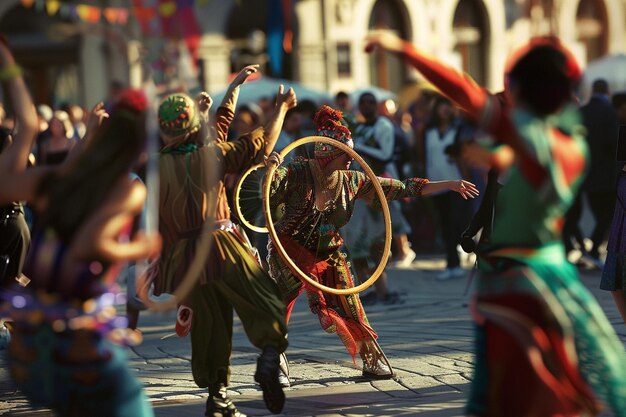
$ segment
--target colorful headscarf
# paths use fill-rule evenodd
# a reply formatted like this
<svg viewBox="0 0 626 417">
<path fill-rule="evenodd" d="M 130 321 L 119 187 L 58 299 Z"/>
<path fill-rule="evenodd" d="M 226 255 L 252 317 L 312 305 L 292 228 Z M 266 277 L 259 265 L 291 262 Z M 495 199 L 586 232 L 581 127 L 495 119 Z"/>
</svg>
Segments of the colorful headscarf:
<svg viewBox="0 0 626 417">
<path fill-rule="evenodd" d="M 317 130 L 317 135 L 335 139 L 352 148 L 353 148 L 353 143 L 350 131 L 345 120 L 342 117 L 342 112 L 334 109 L 324 104 L 315 115 L 313 121 Z M 332 159 L 342 154 L 341 150 L 333 146 L 317 142 L 314 149 L 314 155 L 316 159 Z"/>
<path fill-rule="evenodd" d="M 162 100 L 158 110 L 158 116 L 159 128 L 165 145 L 164 149 L 178 146 L 187 140 L 190 135 L 199 131 L 201 123 L 198 109 L 196 104 L 192 98 L 185 94 L 181 93 L 177 93 L 168 96 Z"/>
</svg>

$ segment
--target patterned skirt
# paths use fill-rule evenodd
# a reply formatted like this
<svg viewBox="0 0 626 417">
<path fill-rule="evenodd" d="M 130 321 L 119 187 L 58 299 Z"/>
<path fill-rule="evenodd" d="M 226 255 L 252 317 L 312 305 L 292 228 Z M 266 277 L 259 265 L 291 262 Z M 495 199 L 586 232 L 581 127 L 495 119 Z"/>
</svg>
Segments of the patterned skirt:
<svg viewBox="0 0 626 417">
<path fill-rule="evenodd" d="M 476 366 L 467 413 L 482 416 L 575 416 L 586 413 L 594 416 L 604 405 L 610 407 L 618 417 L 626 417 L 626 351 L 596 301 L 579 280 L 575 268 L 567 262 L 561 244 L 555 244 L 539 249 L 521 249 L 511 248 L 491 252 L 481 258 L 481 272 L 472 309 L 476 323 Z"/>
<path fill-rule="evenodd" d="M 306 291 L 308 298 L 308 303 L 312 312 L 317 315 L 323 330 L 329 333 L 337 333 L 353 360 L 364 345 L 377 338 L 376 333 L 369 324 L 358 295 L 340 296 L 324 292 L 303 282 L 291 272 L 270 243 L 268 260 L 270 271 L 270 276 L 276 280 L 281 291 L 284 300 L 287 305 L 287 321 L 292 310 L 296 299 L 302 292 Z M 290 238 L 284 236 L 280 238 L 288 254 L 297 254 L 298 266 L 302 271 L 328 287 L 337 288 L 349 288 L 354 287 L 353 277 L 346 256 L 339 251 L 335 251 L 325 254 L 320 254 L 316 257 Z"/>
<path fill-rule="evenodd" d="M 83 330 L 66 330 L 62 332 L 57 331 L 47 324 L 31 327 L 17 324 L 8 349 L 8 356 L 11 375 L 21 390 L 33 405 L 52 408 L 61 415 L 136 417 L 152 417 L 153 413 L 139 383 L 126 366 L 126 355 L 122 348 L 109 342 L 98 332 Z"/>
</svg>

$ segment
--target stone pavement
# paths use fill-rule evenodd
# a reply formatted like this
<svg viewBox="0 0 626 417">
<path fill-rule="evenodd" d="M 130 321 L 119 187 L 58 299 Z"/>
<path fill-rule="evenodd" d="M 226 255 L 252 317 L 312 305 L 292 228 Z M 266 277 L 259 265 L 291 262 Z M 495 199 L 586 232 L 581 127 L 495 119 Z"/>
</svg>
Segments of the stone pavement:
<svg viewBox="0 0 626 417">
<path fill-rule="evenodd" d="M 323 333 L 316 318 L 309 312 L 304 296 L 297 302 L 290 325 L 288 357 L 293 385 L 286 390 L 287 401 L 282 416 L 330 417 L 335 416 L 410 416 L 419 415 L 437 417 L 462 416 L 472 371 L 472 326 L 466 305 L 466 278 L 440 282 L 434 278 L 443 265 L 443 261 L 431 258 L 417 259 L 409 269 L 388 269 L 390 287 L 401 294 L 402 304 L 376 304 L 366 307 L 368 318 L 379 335 L 379 341 L 395 369 L 397 375 L 393 380 L 379 381 L 364 380 L 361 376 L 359 359 L 356 368 L 337 336 Z M 129 364 L 144 384 L 146 393 L 153 405 L 156 416 L 203 416 L 206 390 L 198 388 L 191 379 L 189 338 L 172 337 L 174 314 L 158 315 L 146 313 L 139 320 L 144 336 L 143 344 L 129 351 Z M 233 342 L 231 394 L 239 409 L 250 416 L 269 416 L 253 376 L 258 352 L 247 340 L 240 322 L 236 319 Z M 0 368 L 0 414 L 20 416 L 49 416 L 48 411 L 31 409 L 19 392 L 11 395 L 5 372 Z M 598 290 L 599 270 L 581 270 L 583 280 L 596 296 L 622 340 L 626 345 L 626 327 L 622 324 L 609 293 Z"/>
</svg>

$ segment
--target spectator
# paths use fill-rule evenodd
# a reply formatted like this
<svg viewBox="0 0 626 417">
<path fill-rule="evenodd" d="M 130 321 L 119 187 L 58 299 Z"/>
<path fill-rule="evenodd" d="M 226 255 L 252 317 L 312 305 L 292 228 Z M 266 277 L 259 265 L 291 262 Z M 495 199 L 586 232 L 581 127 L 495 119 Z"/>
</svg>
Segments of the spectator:
<svg viewBox="0 0 626 417">
<path fill-rule="evenodd" d="M 595 224 L 591 237 L 592 245 L 589 254 L 596 265 L 601 266 L 599 251 L 600 247 L 607 237 L 609 231 L 615 197 L 616 176 L 619 171 L 615 161 L 615 153 L 617 141 L 619 124 L 617 114 L 611 105 L 608 84 L 605 79 L 596 79 L 592 85 L 592 96 L 588 103 L 581 107 L 583 123 L 587 130 L 587 138 L 590 154 L 590 162 L 587 177 L 583 186 Z"/>
</svg>

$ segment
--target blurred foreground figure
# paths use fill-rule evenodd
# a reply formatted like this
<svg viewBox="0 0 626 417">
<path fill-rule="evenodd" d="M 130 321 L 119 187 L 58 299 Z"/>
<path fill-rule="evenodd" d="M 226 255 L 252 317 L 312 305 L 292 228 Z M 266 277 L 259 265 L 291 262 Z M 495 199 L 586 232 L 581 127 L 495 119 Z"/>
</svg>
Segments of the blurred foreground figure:
<svg viewBox="0 0 626 417">
<path fill-rule="evenodd" d="M 581 73 L 571 54 L 555 39 L 535 39 L 516 54 L 507 67 L 507 100 L 501 101 L 484 91 L 469 78 L 422 54 L 410 44 L 386 32 L 371 35 L 366 49 L 371 50 L 377 46 L 400 55 L 498 140 L 509 145 L 514 153 L 514 158 L 492 158 L 491 164 L 502 170 L 508 169 L 508 178 L 496 199 L 496 214 L 490 243 L 479 252 L 480 275 L 472 310 L 476 323 L 475 373 L 467 409 L 469 415 L 496 417 L 564 416 L 597 415 L 603 404 L 611 407 L 617 416 L 626 416 L 626 354 L 613 329 L 595 300 L 578 279 L 576 269 L 567 262 L 561 240 L 563 217 L 583 179 L 586 156 L 586 148 L 577 110 L 570 100 Z M 485 149 L 474 143 L 464 151 L 470 160 Z"/>
<path fill-rule="evenodd" d="M 160 250 L 160 238 L 156 235 L 139 235 L 122 244 L 120 238 L 143 206 L 146 189 L 130 181 L 129 176 L 144 146 L 146 100 L 142 93 L 134 91 L 125 93 L 114 107 L 110 118 L 79 145 L 63 164 L 26 170 L 15 169 L 15 163 L 24 168 L 37 131 L 37 115 L 19 73 L 5 80 L 20 120 L 19 132 L 13 145 L 0 155 L 0 205 L 15 201 L 28 201 L 39 216 L 38 226 L 33 233 L 32 245 L 23 271 L 31 280 L 28 287 L 4 290 L 2 310 L 14 320 L 15 328 L 8 350 L 10 372 L 20 389 L 34 406 L 50 407 L 62 416 L 147 417 L 153 414 L 140 385 L 125 365 L 125 350 L 117 344 L 133 342 L 134 333 L 125 333 L 125 320 L 115 316 L 114 301 L 117 297 L 112 288 L 115 283 L 117 267 L 124 262 L 152 256 Z M 0 58 L 5 74 L 14 62 L 4 47 L 0 44 Z"/>
</svg>

